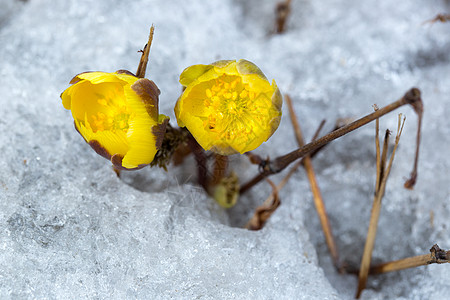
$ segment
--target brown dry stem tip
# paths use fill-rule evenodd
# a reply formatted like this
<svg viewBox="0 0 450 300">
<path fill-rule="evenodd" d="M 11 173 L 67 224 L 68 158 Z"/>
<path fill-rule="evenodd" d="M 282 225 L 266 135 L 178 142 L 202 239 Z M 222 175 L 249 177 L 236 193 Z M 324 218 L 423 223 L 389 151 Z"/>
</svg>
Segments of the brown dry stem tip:
<svg viewBox="0 0 450 300">
<path fill-rule="evenodd" d="M 149 58 L 150 48 L 152 43 L 154 32 L 154 25 L 152 25 L 150 29 L 149 39 L 147 43 L 142 51 L 142 55 L 136 72 L 136 76 L 140 78 L 144 78 L 145 76 Z"/>
<path fill-rule="evenodd" d="M 260 156 L 250 151 L 243 154 L 246 155 L 251 163 L 253 164 L 260 165 L 264 164 L 264 163 L 269 161 L 269 158 L 265 159 L 265 160 Z"/>
<path fill-rule="evenodd" d="M 432 19 L 426 21 L 421 24 L 429 23 L 433 23 L 431 24 L 438 22 L 438 21 L 443 23 L 449 21 L 450 21 L 450 14 L 438 14 L 437 16 Z"/>
<path fill-rule="evenodd" d="M 287 19 L 291 11 L 291 0 L 287 0 L 285 1 L 279 2 L 276 7 L 276 32 L 279 34 L 284 32 Z"/>
</svg>

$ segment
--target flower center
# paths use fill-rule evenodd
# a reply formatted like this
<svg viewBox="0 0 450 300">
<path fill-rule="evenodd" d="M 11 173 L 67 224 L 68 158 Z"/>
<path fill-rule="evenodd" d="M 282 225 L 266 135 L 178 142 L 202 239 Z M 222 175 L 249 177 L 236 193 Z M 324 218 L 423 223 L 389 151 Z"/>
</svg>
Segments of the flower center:
<svg viewBox="0 0 450 300">
<path fill-rule="evenodd" d="M 129 127 L 129 121 L 131 114 L 128 109 L 123 99 L 122 95 L 114 93 L 115 94 L 103 95 L 98 95 L 97 103 L 99 107 L 95 114 L 92 114 L 90 120 L 90 124 L 94 132 L 101 131 L 122 131 L 126 133 Z"/>
<path fill-rule="evenodd" d="M 255 92 L 251 91 L 248 84 L 243 84 L 241 78 L 237 76 L 230 76 L 225 74 L 213 81 L 213 85 L 205 91 L 206 96 L 204 102 L 205 106 L 209 109 L 209 115 L 205 123 L 205 127 L 211 131 L 219 133 L 220 137 L 230 140 L 252 132 L 252 127 L 249 121 L 251 106 L 257 96 Z"/>
</svg>

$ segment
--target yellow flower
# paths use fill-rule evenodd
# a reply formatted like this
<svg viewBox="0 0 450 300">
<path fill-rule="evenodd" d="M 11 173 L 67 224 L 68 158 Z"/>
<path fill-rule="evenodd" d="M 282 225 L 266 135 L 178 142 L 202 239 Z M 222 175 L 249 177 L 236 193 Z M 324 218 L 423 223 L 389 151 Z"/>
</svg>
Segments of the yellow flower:
<svg viewBox="0 0 450 300">
<path fill-rule="evenodd" d="M 117 71 L 116 73 L 88 72 L 77 75 L 71 81 L 72 86 L 66 89 L 61 95 L 63 106 L 72 112 L 76 129 L 97 153 L 110 160 L 117 169 L 138 169 L 151 163 L 161 144 L 168 118 L 163 115 L 158 115 L 158 97 L 160 92 L 154 82 L 144 78 L 139 78 L 127 71 Z"/>
<path fill-rule="evenodd" d="M 179 127 L 186 127 L 201 146 L 205 149 L 223 155 L 248 152 L 260 146 L 264 141 L 268 140 L 278 127 L 281 117 L 282 98 L 274 80 L 271 85 L 259 67 L 248 61 L 242 59 L 237 62 L 233 60 L 219 61 L 209 65 L 194 65 L 184 70 L 180 77 L 180 83 L 187 88 L 177 102 L 175 112 Z"/>
</svg>

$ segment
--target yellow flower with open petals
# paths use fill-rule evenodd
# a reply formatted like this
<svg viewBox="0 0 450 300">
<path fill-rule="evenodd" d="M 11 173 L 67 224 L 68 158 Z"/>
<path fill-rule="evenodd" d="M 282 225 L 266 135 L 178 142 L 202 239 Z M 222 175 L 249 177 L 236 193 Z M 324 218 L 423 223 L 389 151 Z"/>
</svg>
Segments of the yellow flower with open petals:
<svg viewBox="0 0 450 300">
<path fill-rule="evenodd" d="M 168 117 L 158 114 L 158 99 L 160 91 L 154 82 L 144 78 L 139 78 L 127 71 L 117 71 L 116 73 L 88 72 L 77 75 L 71 81 L 72 86 L 66 89 L 61 95 L 63 106 L 72 112 L 76 129 L 96 152 L 105 158 L 110 159 L 114 166 L 119 169 L 138 169 L 151 163 L 161 144 L 164 135 Z"/>
<path fill-rule="evenodd" d="M 238 61 L 230 60 L 219 61 L 209 65 L 196 65 L 186 68 L 180 76 L 180 83 L 186 87 L 182 95 L 178 100 L 175 109 L 175 113 L 179 126 L 186 127 L 197 141 L 205 150 L 209 150 L 222 155 L 227 155 L 247 152 L 255 149 L 271 137 L 280 123 L 282 100 L 281 94 L 274 80 L 271 85 L 259 67 L 248 61 L 242 59 Z"/>
</svg>

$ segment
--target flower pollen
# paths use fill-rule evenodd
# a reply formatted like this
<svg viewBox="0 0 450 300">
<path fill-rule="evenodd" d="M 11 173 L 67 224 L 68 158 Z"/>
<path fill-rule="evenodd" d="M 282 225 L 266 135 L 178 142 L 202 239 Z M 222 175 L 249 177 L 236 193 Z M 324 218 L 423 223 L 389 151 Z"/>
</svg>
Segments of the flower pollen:
<svg viewBox="0 0 450 300">
<path fill-rule="evenodd" d="M 205 129 L 218 133 L 220 137 L 228 140 L 250 134 L 253 130 L 251 125 L 256 125 L 251 119 L 255 113 L 264 113 L 261 108 L 255 105 L 254 101 L 258 94 L 250 90 L 249 84 L 243 84 L 240 76 L 228 76 L 224 74 L 218 78 L 210 81 L 211 87 L 205 90 L 205 96 L 204 104 L 209 110 L 209 116 L 204 122 Z"/>
<path fill-rule="evenodd" d="M 88 120 L 92 128 L 93 132 L 102 131 L 114 131 L 112 132 L 121 131 L 127 133 L 129 126 L 129 121 L 132 117 L 132 113 L 130 112 L 126 102 L 124 102 L 122 98 L 117 99 L 117 96 L 113 94 L 103 95 L 98 95 L 97 102 L 100 106 L 101 111 L 97 111 L 94 115 L 93 113 Z"/>
</svg>

